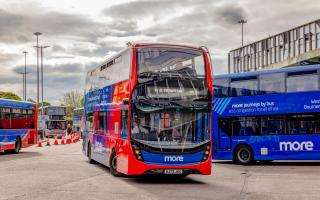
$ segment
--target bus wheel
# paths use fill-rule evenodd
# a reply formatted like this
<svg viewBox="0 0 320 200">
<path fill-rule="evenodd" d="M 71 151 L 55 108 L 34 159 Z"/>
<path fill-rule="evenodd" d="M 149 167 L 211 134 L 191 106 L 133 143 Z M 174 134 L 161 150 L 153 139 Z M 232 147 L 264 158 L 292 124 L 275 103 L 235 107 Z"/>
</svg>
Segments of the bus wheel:
<svg viewBox="0 0 320 200">
<path fill-rule="evenodd" d="M 20 152 L 22 145 L 20 137 L 17 137 L 16 140 L 15 144 L 15 148 L 10 150 L 6 150 L 5 153 L 19 154 L 18 153 Z"/>
<path fill-rule="evenodd" d="M 95 164 L 96 162 L 96 161 L 92 159 L 92 152 L 91 143 L 89 142 L 87 150 L 87 154 L 89 161 L 90 164 Z"/>
<path fill-rule="evenodd" d="M 235 150 L 234 157 L 234 161 L 238 164 L 245 165 L 253 163 L 254 159 L 253 153 L 250 147 L 246 145 L 239 145 Z"/>
<path fill-rule="evenodd" d="M 117 169 L 117 158 L 115 150 L 112 150 L 112 152 L 110 158 L 110 171 L 113 176 L 117 177 L 121 177 L 122 175 L 122 173 L 118 172 Z"/>
</svg>

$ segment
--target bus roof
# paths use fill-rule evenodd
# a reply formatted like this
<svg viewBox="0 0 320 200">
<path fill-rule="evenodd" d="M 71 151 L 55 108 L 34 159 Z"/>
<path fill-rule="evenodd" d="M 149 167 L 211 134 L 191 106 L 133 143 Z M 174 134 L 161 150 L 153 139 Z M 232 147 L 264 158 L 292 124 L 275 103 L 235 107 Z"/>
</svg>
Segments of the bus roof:
<svg viewBox="0 0 320 200">
<path fill-rule="evenodd" d="M 252 72 L 245 72 L 230 74 L 226 74 L 216 75 L 215 74 L 214 79 L 231 78 L 238 78 L 250 76 L 255 76 L 265 74 L 279 73 L 284 72 L 284 73 L 289 72 L 299 72 L 304 71 L 315 70 L 320 69 L 320 64 L 315 64 L 317 65 L 296 66 L 283 68 L 278 69 L 264 70 Z"/>
<path fill-rule="evenodd" d="M 30 102 L 22 101 L 13 100 L 9 99 L 0 98 L 0 107 L 7 107 L 14 108 L 29 109 L 33 109 L 34 107 L 34 103 Z"/>
<path fill-rule="evenodd" d="M 130 48 L 133 47 L 169 47 L 182 48 L 186 48 L 199 49 L 203 47 L 204 46 L 196 46 L 180 44 L 166 43 L 128 43 L 126 47 L 118 52 L 112 55 L 108 58 L 104 60 L 100 63 L 96 67 L 91 70 L 90 69 L 87 73 L 89 74 L 96 71 L 98 69 L 103 65 L 108 63 L 110 61 L 118 57 L 124 52 Z M 204 47 L 205 49 L 207 48 L 205 47 Z"/>
<path fill-rule="evenodd" d="M 146 47 L 150 46 L 159 47 L 172 47 L 183 48 L 187 48 L 200 49 L 201 47 L 202 46 L 197 46 L 181 44 L 167 43 L 136 43 L 131 45 L 134 47 Z"/>
</svg>

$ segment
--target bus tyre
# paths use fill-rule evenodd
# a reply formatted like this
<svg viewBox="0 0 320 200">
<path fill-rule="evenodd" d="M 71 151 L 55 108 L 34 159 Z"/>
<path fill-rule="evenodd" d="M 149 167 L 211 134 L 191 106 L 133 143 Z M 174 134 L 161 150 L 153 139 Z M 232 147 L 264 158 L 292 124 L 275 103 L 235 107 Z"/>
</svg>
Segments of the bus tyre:
<svg viewBox="0 0 320 200">
<path fill-rule="evenodd" d="M 249 146 L 247 145 L 241 145 L 237 147 L 234 152 L 234 162 L 236 162 L 238 164 L 245 165 L 252 164 L 254 161 L 254 157 L 253 152 Z"/>
<path fill-rule="evenodd" d="M 122 173 L 118 172 L 117 169 L 117 156 L 115 151 L 113 148 L 110 158 L 110 171 L 113 176 L 117 177 L 121 177 L 122 175 Z"/>
<path fill-rule="evenodd" d="M 22 146 L 21 139 L 22 138 L 18 137 L 17 136 L 15 144 L 15 148 L 10 150 L 6 150 L 5 153 L 18 154 L 20 151 Z"/>
<path fill-rule="evenodd" d="M 91 143 L 89 142 L 87 150 L 87 154 L 89 161 L 90 164 L 95 164 L 96 162 L 96 161 L 92 159 L 92 152 Z"/>
</svg>

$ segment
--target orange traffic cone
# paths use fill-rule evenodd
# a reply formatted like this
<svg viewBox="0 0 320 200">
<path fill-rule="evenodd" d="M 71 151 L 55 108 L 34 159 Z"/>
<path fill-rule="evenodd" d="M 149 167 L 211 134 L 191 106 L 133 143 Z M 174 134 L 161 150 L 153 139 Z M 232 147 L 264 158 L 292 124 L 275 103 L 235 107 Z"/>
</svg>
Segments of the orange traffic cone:
<svg viewBox="0 0 320 200">
<path fill-rule="evenodd" d="M 56 138 L 54 141 L 54 145 L 58 145 L 58 140 Z"/>
<path fill-rule="evenodd" d="M 67 136 L 66 143 L 66 144 L 70 144 L 71 142 L 70 136 Z"/>
<path fill-rule="evenodd" d="M 63 136 L 61 140 L 61 145 L 65 145 L 65 141 Z"/>
<path fill-rule="evenodd" d="M 38 147 L 42 147 L 42 143 L 39 139 L 38 144 L 37 148 Z"/>
<path fill-rule="evenodd" d="M 46 146 L 51 146 L 49 138 L 45 139 L 48 140 L 46 142 Z"/>
</svg>

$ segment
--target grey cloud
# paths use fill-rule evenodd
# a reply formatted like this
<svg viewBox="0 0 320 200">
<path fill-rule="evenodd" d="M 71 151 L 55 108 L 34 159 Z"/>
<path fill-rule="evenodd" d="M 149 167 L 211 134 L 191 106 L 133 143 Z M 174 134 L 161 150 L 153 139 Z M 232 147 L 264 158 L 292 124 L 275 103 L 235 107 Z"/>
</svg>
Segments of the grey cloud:
<svg viewBox="0 0 320 200">
<path fill-rule="evenodd" d="M 9 53 L 0 53 L 0 64 L 4 65 L 10 62 L 15 60 L 16 59 L 18 55 L 17 54 Z"/>
<path fill-rule="evenodd" d="M 178 11 L 177 9 L 189 7 L 196 7 L 199 5 L 209 5 L 212 3 L 217 3 L 221 1 L 219 0 L 212 1 L 202 0 L 145 0 L 141 0 L 139 1 L 133 1 L 125 3 L 112 6 L 108 8 L 102 10 L 102 13 L 106 16 L 119 20 L 120 19 L 127 20 L 129 19 L 134 21 L 139 20 L 147 16 L 151 17 L 156 21 L 160 18 L 165 14 L 175 13 Z"/>
<path fill-rule="evenodd" d="M 79 43 L 75 43 L 72 49 L 70 50 L 72 51 L 74 55 L 84 56 L 88 57 L 91 56 L 97 57 L 101 57 L 101 58 L 107 55 L 109 52 L 118 51 L 124 48 L 124 44 L 112 41 L 109 41 L 105 42 L 101 42 L 93 44 L 96 46 L 94 48 L 90 48 L 89 49 L 88 44 Z"/>
<path fill-rule="evenodd" d="M 99 62 L 89 62 L 91 63 L 87 63 L 85 67 L 86 71 L 92 70 L 93 69 L 98 66 Z M 102 63 L 102 60 L 101 61 Z"/>
<path fill-rule="evenodd" d="M 120 31 L 137 30 L 138 26 L 137 28 L 137 23 L 135 21 L 131 20 L 119 20 L 115 21 L 112 25 L 111 23 L 111 27 Z"/>
<path fill-rule="evenodd" d="M 126 20 L 129 19 L 134 19 L 136 20 L 144 16 L 151 16 L 155 18 L 159 16 L 162 13 L 170 11 L 174 11 L 174 6 L 177 4 L 173 1 L 165 0 L 159 0 L 153 1 L 143 0 L 141 1 L 134 1 L 122 4 L 112 6 L 103 10 L 103 14 L 105 15 L 113 18 Z"/>
<path fill-rule="evenodd" d="M 20 14 L 16 14 L 0 9 L 0 42 L 24 42 L 29 41 L 35 37 L 31 34 L 36 30 L 42 32 L 50 36 L 58 36 L 60 35 L 84 38 L 88 39 L 93 41 L 100 37 L 103 37 L 105 32 L 102 24 L 91 20 L 85 16 L 81 15 L 61 13 L 52 11 L 44 12 L 36 12 L 32 15 Z"/>
<path fill-rule="evenodd" d="M 43 69 L 45 74 L 48 74 L 55 73 L 55 77 L 58 74 L 70 74 L 85 73 L 85 69 L 82 63 L 65 63 L 67 64 L 63 64 L 49 65 L 45 64 Z M 37 71 L 37 66 L 35 65 L 27 65 L 27 73 L 30 74 L 36 75 Z M 14 68 L 13 69 L 13 70 L 15 73 L 24 72 L 24 65 L 19 65 Z"/>
<path fill-rule="evenodd" d="M 62 45 L 54 44 L 52 47 L 52 51 L 55 52 L 65 52 L 66 50 Z"/>
<path fill-rule="evenodd" d="M 229 4 L 219 7 L 217 7 L 217 11 L 214 18 L 222 20 L 224 23 L 233 24 L 237 24 L 237 22 L 241 19 L 245 19 L 247 18 L 247 14 L 243 7 L 234 3 L 233 4 Z"/>
</svg>

